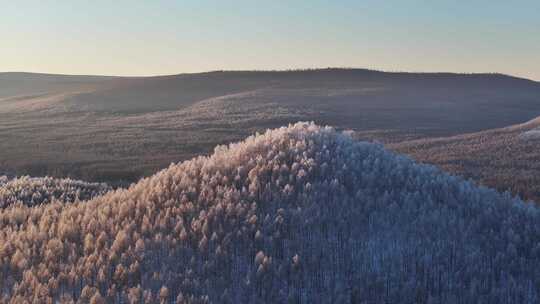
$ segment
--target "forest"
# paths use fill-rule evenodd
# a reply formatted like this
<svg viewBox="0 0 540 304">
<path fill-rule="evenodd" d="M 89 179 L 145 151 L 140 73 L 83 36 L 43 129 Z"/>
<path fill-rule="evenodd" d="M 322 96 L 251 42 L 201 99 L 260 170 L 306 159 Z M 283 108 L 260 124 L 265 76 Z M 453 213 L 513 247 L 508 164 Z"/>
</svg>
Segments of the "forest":
<svg viewBox="0 0 540 304">
<path fill-rule="evenodd" d="M 538 206 L 445 173 L 433 166 L 415 163 L 411 158 L 388 151 L 382 145 L 354 140 L 349 133 L 311 123 L 297 123 L 248 137 L 243 141 L 215 148 L 212 154 L 175 164 L 124 189 L 104 190 L 108 186 L 65 180 L 0 179 L 0 289 L 1 303 L 398 303 L 540 303 L 540 211 Z M 27 194 L 35 190 L 43 199 Z"/>
</svg>

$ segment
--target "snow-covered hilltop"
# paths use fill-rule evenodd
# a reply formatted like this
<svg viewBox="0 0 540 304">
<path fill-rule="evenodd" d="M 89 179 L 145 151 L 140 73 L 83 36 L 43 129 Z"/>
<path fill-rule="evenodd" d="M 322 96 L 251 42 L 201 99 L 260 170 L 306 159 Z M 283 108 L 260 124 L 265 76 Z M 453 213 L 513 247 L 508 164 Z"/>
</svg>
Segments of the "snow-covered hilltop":
<svg viewBox="0 0 540 304">
<path fill-rule="evenodd" d="M 11 179 L 6 176 L 0 176 L 0 209 L 15 203 L 20 203 L 31 206 L 47 203 L 56 200 L 63 202 L 70 202 L 86 200 L 103 194 L 112 189 L 105 184 L 101 183 L 91 183 L 69 179 L 57 179 L 50 177 L 36 178 L 25 176 Z"/>
<path fill-rule="evenodd" d="M 357 142 L 332 128 L 299 123 L 257 135 L 227 147 L 218 147 L 210 157 L 200 157 L 170 167 L 126 189 L 109 193 L 86 202 L 67 204 L 55 202 L 31 208 L 17 203 L 0 211 L 0 286 L 4 301 L 25 299 L 36 302 L 77 300 L 94 303 L 155 303 L 379 303 L 538 303 L 540 298 L 540 211 L 537 207 L 448 175 L 432 167 L 417 164 L 407 158 L 388 152 L 378 145 Z"/>
</svg>

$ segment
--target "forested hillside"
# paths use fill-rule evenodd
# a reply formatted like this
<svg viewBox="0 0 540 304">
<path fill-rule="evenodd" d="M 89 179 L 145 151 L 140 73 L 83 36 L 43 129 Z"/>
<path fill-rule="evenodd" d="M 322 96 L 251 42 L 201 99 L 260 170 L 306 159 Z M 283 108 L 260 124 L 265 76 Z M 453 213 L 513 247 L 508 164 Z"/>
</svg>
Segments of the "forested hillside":
<svg viewBox="0 0 540 304">
<path fill-rule="evenodd" d="M 47 303 L 79 301 L 85 303 L 429 303 L 539 303 L 540 297 L 540 214 L 538 207 L 446 174 L 431 166 L 417 164 L 410 159 L 387 151 L 379 145 L 356 141 L 332 128 L 299 123 L 250 137 L 242 142 L 216 148 L 212 155 L 176 164 L 124 190 L 117 190 L 85 202 L 64 203 L 55 201 L 35 207 L 16 204 L 0 210 L 0 282 L 2 301 Z"/>
<path fill-rule="evenodd" d="M 450 173 L 472 179 L 480 184 L 495 188 L 501 191 L 510 191 L 525 200 L 531 200 L 540 203 L 540 144 L 540 117 L 527 122 L 507 127 L 480 132 L 449 137 L 421 139 L 386 145 L 392 150 L 409 155 L 417 161 L 436 165 L 445 171 Z"/>
</svg>

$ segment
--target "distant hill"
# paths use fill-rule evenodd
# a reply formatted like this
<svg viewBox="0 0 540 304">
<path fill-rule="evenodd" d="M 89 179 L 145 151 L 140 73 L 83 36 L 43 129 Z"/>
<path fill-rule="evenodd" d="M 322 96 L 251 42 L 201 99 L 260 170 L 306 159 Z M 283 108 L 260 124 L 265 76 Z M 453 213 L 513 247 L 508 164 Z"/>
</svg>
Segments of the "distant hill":
<svg viewBox="0 0 540 304">
<path fill-rule="evenodd" d="M 392 129 L 415 129 L 424 132 L 451 133 L 476 131 L 515 124 L 535 117 L 531 112 L 540 113 L 539 97 L 540 83 L 500 74 L 403 73 L 396 73 L 359 69 L 321 69 L 317 70 L 283 71 L 223 71 L 165 76 L 124 78 L 114 77 L 52 75 L 42 74 L 14 73 L 0 74 L 0 86 L 3 96 L 15 95 L 6 93 L 16 90 L 19 95 L 45 94 L 47 90 L 57 93 L 78 92 L 64 97 L 62 107 L 75 111 L 98 111 L 128 113 L 138 113 L 179 110 L 208 99 L 231 96 L 238 94 L 251 94 L 252 98 L 262 102 L 273 102 L 285 107 L 306 107 L 321 111 L 325 114 L 316 118 L 332 124 L 340 123 L 352 127 L 367 129 L 381 128 Z"/>
<path fill-rule="evenodd" d="M 15 73 L 0 73 L 0 171 L 8 171 L 18 175 L 69 177 L 83 180 L 125 184 L 149 175 L 173 162 L 210 152 L 215 145 L 239 140 L 251 133 L 299 121 L 311 121 L 357 131 L 364 138 L 389 143 L 432 137 L 451 136 L 503 127 L 526 121 L 540 115 L 540 83 L 500 74 L 402 73 L 395 73 L 358 69 L 319 69 L 298 71 L 223 71 L 150 77 L 119 77 L 79 76 Z"/>
<path fill-rule="evenodd" d="M 140 78 L 117 82 L 118 86 L 97 91 L 73 98 L 71 102 L 94 109 L 106 111 L 139 112 L 166 110 L 177 110 L 205 99 L 247 92 L 255 92 L 257 97 L 267 99 L 288 105 L 302 104 L 308 106 L 315 106 L 319 103 L 335 103 L 331 109 L 342 115 L 345 106 L 349 110 L 364 110 L 374 106 L 399 109 L 403 107 L 418 108 L 427 102 L 433 106 L 440 102 L 454 101 L 456 108 L 467 107 L 463 103 L 482 104 L 489 95 L 493 105 L 503 96 L 515 98 L 519 96 L 531 97 L 528 89 L 538 93 L 540 85 L 534 82 L 502 75 L 477 74 L 479 75 L 439 74 L 388 73 L 368 70 L 354 70 L 329 69 L 323 70 L 272 72 L 216 72 Z M 485 100 L 472 100 L 466 98 L 468 94 L 483 94 L 475 97 Z M 520 94 L 516 95 L 516 90 L 520 90 Z M 486 96 L 486 89 L 490 93 Z"/>
<path fill-rule="evenodd" d="M 2 98 L 29 96 L 65 92 L 94 89 L 101 87 L 109 80 L 115 79 L 117 77 L 95 76 L 63 75 L 51 74 L 45 74 L 18 72 L 0 72 L 0 103 Z"/>
<path fill-rule="evenodd" d="M 214 154 L 173 165 L 130 187 L 84 202 L 65 204 L 57 202 L 32 208 L 16 204 L 0 211 L 0 273 L 3 300 L 44 302 L 73 301 L 96 303 L 154 302 L 169 303 L 421 303 L 538 303 L 540 299 L 540 211 L 537 207 L 448 175 L 430 166 L 416 164 L 412 160 L 386 151 L 379 145 L 357 141 L 328 127 L 300 123 L 251 137 L 242 142 L 216 148 Z"/>
</svg>

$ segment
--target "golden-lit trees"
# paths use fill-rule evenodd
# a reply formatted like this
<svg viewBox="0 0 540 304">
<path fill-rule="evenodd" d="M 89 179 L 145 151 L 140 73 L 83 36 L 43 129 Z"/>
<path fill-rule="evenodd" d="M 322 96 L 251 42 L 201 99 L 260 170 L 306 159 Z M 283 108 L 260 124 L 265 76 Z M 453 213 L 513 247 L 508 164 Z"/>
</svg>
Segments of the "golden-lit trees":
<svg viewBox="0 0 540 304">
<path fill-rule="evenodd" d="M 536 303 L 540 298 L 540 210 L 513 198 L 445 174 L 430 166 L 419 165 L 407 158 L 390 153 L 378 145 L 356 142 L 332 128 L 300 123 L 248 138 L 243 142 L 217 148 L 212 156 L 200 157 L 170 167 L 125 189 L 116 190 L 90 200 L 67 203 L 56 200 L 32 208 L 20 202 L 10 203 L 0 211 L 0 288 L 5 301 L 105 303 L 301 303 L 340 302 L 346 303 L 422 302 L 505 303 Z"/>
</svg>

